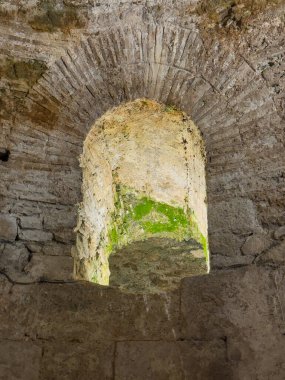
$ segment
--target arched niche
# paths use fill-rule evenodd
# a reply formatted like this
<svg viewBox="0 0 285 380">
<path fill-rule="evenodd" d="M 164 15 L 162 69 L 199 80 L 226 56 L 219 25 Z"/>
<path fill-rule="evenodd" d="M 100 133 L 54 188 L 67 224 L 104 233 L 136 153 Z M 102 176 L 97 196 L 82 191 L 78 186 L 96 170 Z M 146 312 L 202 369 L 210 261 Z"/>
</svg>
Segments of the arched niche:
<svg viewBox="0 0 285 380">
<path fill-rule="evenodd" d="M 118 259 L 111 270 L 115 272 L 123 254 L 126 267 L 136 266 L 136 270 L 130 271 L 136 277 L 143 276 L 141 268 L 145 266 L 145 273 L 156 277 L 154 281 L 172 287 L 181 278 L 196 274 L 206 273 L 209 266 L 209 258 L 207 244 L 207 215 L 204 144 L 199 131 L 193 122 L 182 112 L 173 107 L 163 105 L 149 99 L 141 99 L 121 105 L 109 111 L 93 125 L 84 143 L 83 152 L 80 160 L 83 172 L 83 181 L 82 190 L 83 200 L 79 207 L 76 248 L 74 252 L 76 277 L 105 285 L 110 284 L 110 260 L 114 257 Z M 133 245 L 128 254 L 125 247 L 135 242 L 143 242 L 140 246 L 148 244 L 147 258 L 142 251 L 136 257 L 134 253 L 138 247 Z M 151 286 L 151 289 L 158 289 L 163 285 Z M 156 272 L 156 268 L 161 272 L 160 277 Z"/>
<path fill-rule="evenodd" d="M 73 262 L 70 257 L 61 257 L 63 250 L 69 254 L 74 237 L 73 232 L 77 210 L 73 206 L 81 201 L 81 170 L 78 166 L 77 156 L 81 153 L 83 142 L 94 122 L 108 110 L 122 103 L 145 97 L 166 104 L 174 105 L 188 114 L 201 131 L 207 152 L 207 184 L 209 240 L 211 255 L 211 270 L 248 265 L 255 261 L 257 255 L 267 244 L 276 223 L 282 224 L 283 209 L 280 200 L 279 173 L 283 163 L 283 147 L 281 138 L 283 125 L 276 108 L 276 102 L 260 70 L 254 70 L 244 57 L 248 55 L 243 50 L 235 49 L 227 45 L 212 43 L 204 45 L 198 28 L 194 25 L 184 28 L 177 24 L 165 23 L 154 25 L 143 22 L 133 26 L 108 28 L 91 35 L 83 36 L 82 40 L 69 47 L 36 84 L 26 97 L 23 108 L 14 117 L 21 134 L 31 134 L 39 152 L 43 155 L 40 169 L 35 174 L 31 173 L 32 186 L 25 186 L 25 197 L 34 197 L 36 188 L 37 200 L 43 207 L 44 218 L 49 221 L 42 226 L 47 235 L 42 233 L 44 240 L 47 236 L 60 241 L 52 241 L 46 251 L 52 256 L 42 255 L 42 242 L 36 246 L 32 240 L 32 248 L 39 253 L 35 261 L 43 270 L 40 275 L 49 276 L 57 267 L 65 270 L 55 278 L 71 276 Z M 13 173 L 12 181 L 7 188 L 7 192 L 17 199 L 23 197 L 22 189 L 12 183 L 19 175 Z M 39 137 L 42 132 L 47 140 L 47 149 Z M 24 215 L 30 214 L 30 207 L 25 205 Z M 31 162 L 40 160 L 38 154 Z M 253 248 L 244 249 L 244 243 Z M 260 68 L 264 60 L 260 55 Z"/>
</svg>

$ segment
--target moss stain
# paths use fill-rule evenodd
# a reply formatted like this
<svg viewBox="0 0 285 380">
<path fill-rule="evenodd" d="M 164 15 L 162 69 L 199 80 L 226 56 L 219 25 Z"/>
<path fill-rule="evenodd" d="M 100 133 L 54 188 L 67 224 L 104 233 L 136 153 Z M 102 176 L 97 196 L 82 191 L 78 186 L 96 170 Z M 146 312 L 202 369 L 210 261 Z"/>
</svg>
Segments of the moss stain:
<svg viewBox="0 0 285 380">
<path fill-rule="evenodd" d="M 115 208 L 109 228 L 106 241 L 105 254 L 109 261 L 111 274 L 108 267 L 100 267 L 101 274 L 93 276 L 93 281 L 102 284 L 103 276 L 106 285 L 110 279 L 110 284 L 128 292 L 154 292 L 165 291 L 177 287 L 180 282 L 181 278 L 206 273 L 206 269 L 209 258 L 207 240 L 200 231 L 193 212 L 161 202 L 127 187 L 117 184 L 115 188 L 114 198 Z M 191 252 L 203 248 L 205 258 L 195 258 Z"/>
<path fill-rule="evenodd" d="M 207 240 L 199 230 L 194 214 L 189 210 L 185 211 L 180 207 L 175 207 L 155 200 L 144 195 L 141 195 L 134 191 L 117 185 L 115 195 L 115 210 L 112 217 L 112 222 L 107 233 L 106 254 L 109 256 L 113 251 L 126 245 L 134 241 L 138 241 L 154 237 L 162 237 L 174 239 L 180 241 L 194 238 L 202 245 L 207 261 L 208 255 Z"/>
</svg>

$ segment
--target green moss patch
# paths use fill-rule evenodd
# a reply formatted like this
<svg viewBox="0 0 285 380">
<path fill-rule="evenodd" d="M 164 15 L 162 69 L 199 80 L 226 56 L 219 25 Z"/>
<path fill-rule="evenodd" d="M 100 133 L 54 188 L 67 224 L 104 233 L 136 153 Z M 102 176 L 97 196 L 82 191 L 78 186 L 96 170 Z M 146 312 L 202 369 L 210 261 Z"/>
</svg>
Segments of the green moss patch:
<svg viewBox="0 0 285 380">
<path fill-rule="evenodd" d="M 106 251 L 107 255 L 111 254 L 115 250 L 135 241 L 139 241 L 154 237 L 170 238 L 179 241 L 195 239 L 201 244 L 204 250 L 206 258 L 208 257 L 207 248 L 207 239 L 200 233 L 194 214 L 189 210 L 185 211 L 182 207 L 177 207 L 158 201 L 134 191 L 118 185 L 117 184 L 115 196 L 115 210 L 112 216 L 112 221 L 109 227 L 108 235 L 106 245 Z"/>
<path fill-rule="evenodd" d="M 110 279 L 108 284 L 118 287 L 126 292 L 145 293 L 154 293 L 173 290 L 178 287 L 182 278 L 207 273 L 208 253 L 207 239 L 199 230 L 194 214 L 189 210 L 160 202 L 132 189 L 117 184 L 115 194 L 115 209 L 109 229 L 106 248 L 106 254 L 109 258 Z"/>
</svg>

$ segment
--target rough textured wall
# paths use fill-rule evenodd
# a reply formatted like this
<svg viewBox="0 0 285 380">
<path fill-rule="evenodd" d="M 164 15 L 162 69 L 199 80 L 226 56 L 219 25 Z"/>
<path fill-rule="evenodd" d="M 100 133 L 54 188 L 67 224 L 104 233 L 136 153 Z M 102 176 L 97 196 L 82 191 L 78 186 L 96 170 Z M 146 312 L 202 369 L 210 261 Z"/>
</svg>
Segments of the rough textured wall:
<svg viewBox="0 0 285 380">
<path fill-rule="evenodd" d="M 73 251 L 76 274 L 79 278 L 93 280 L 102 284 L 108 284 L 109 275 L 108 258 L 113 251 L 132 242 L 156 236 L 175 239 L 180 241 L 193 237 L 205 245 L 205 251 L 207 251 L 207 219 L 204 144 L 196 127 L 181 111 L 144 99 L 132 102 L 109 111 L 94 124 L 85 141 L 81 161 L 83 173 L 83 183 L 82 187 L 83 201 L 79 207 L 79 219 L 77 227 L 77 246 Z"/>
<path fill-rule="evenodd" d="M 75 380 L 79 379 L 110 380 L 142 379 L 159 380 L 222 380 L 283 380 L 285 375 L 284 358 L 284 318 L 282 311 L 285 305 L 284 270 L 268 270 L 251 266 L 193 278 L 185 279 L 178 291 L 159 295 L 127 295 L 117 290 L 88 283 L 51 284 L 13 285 L 1 277 L 0 340 L 0 379 L 23 380 Z"/>
<path fill-rule="evenodd" d="M 115 105 L 141 97 L 151 98 L 182 109 L 191 117 L 203 135 L 209 160 L 207 172 L 210 247 L 213 269 L 249 264 L 256 260 L 266 261 L 281 248 L 279 239 L 284 223 L 284 56 L 284 3 L 271 1 L 254 4 L 251 10 L 248 1 L 239 1 L 236 7 L 212 2 L 208 9 L 203 2 L 186 0 L 175 4 L 171 1 L 134 2 L 130 1 L 74 2 L 45 2 L 1 3 L 1 53 L 3 64 L 1 79 L 1 148 L 11 151 L 8 162 L 1 161 L 1 266 L 20 274 L 30 273 L 33 277 L 50 276 L 65 278 L 71 276 L 72 270 L 71 248 L 74 243 L 76 212 L 74 205 L 80 201 L 81 171 L 78 164 L 84 138 L 97 117 Z M 236 21 L 238 12 L 242 13 L 242 23 Z"/>
<path fill-rule="evenodd" d="M 73 263 L 70 253 L 74 240 L 73 229 L 76 223 L 76 203 L 81 201 L 81 173 L 78 162 L 84 140 L 95 119 L 114 106 L 126 101 L 146 97 L 180 108 L 188 114 L 203 134 L 209 159 L 207 174 L 210 245 L 213 270 L 253 263 L 259 264 L 184 281 L 179 296 L 146 298 L 138 296 L 124 298 L 120 292 L 83 283 L 18 285 L 7 282 L 1 274 L 0 374 L 4 379 L 109 378 L 123 379 L 135 377 L 165 379 L 167 370 L 170 379 L 196 378 L 263 379 L 284 380 L 284 225 L 284 109 L 284 0 L 262 0 L 212 1 L 184 0 L 142 1 L 118 0 L 86 1 L 7 1 L 0 3 L 0 45 L 1 65 L 0 94 L 1 140 L 0 229 L 0 266 L 18 278 L 25 276 L 62 280 L 71 277 Z"/>
</svg>

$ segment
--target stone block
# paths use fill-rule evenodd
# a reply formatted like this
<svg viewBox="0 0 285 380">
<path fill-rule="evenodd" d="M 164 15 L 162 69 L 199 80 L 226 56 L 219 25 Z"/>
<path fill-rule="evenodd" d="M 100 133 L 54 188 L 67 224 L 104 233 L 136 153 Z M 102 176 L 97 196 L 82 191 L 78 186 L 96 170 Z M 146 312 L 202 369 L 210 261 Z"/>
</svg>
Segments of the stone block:
<svg viewBox="0 0 285 380">
<path fill-rule="evenodd" d="M 45 242 L 44 244 L 40 242 L 26 242 L 25 244 L 29 250 L 33 253 L 46 255 L 51 256 L 71 256 L 71 252 L 72 246 L 71 244 L 64 244 L 59 242 L 53 241 L 48 241 L 50 242 Z"/>
<path fill-rule="evenodd" d="M 0 380 L 39 380 L 39 374 L 41 355 L 42 350 L 39 346 L 32 342 L 28 341 L 13 341 L 5 340 L 7 341 L 0 340 Z"/>
<path fill-rule="evenodd" d="M 4 280 L 5 276 L 0 276 L 0 340 L 10 339 L 13 340 L 17 340 L 26 339 L 27 337 L 34 338 L 36 333 L 37 299 L 38 301 L 37 291 L 37 287 L 34 285 L 18 286 L 12 286 L 8 281 Z"/>
<path fill-rule="evenodd" d="M 257 255 L 261 253 L 266 250 L 270 246 L 271 242 L 270 238 L 266 235 L 262 234 L 255 234 L 253 235 L 248 237 L 243 245 L 241 250 L 244 255 Z"/>
<path fill-rule="evenodd" d="M 275 306 L 278 301 L 276 290 L 271 271 L 253 266 L 238 269 L 218 272 L 208 275 L 183 280 L 182 285 L 182 337 L 186 339 L 193 339 L 204 340 L 225 337 L 236 337 L 243 338 L 247 345 L 251 347 L 273 347 L 276 335 L 280 333 L 279 326 L 279 322 L 282 316 Z"/>
<path fill-rule="evenodd" d="M 254 259 L 254 256 L 250 256 L 250 255 L 246 256 L 238 255 L 231 257 L 221 255 L 213 254 L 210 257 L 210 264 L 211 270 L 217 270 L 229 268 L 233 267 L 242 266 L 248 265 L 253 263 Z"/>
<path fill-rule="evenodd" d="M 208 379 L 214 380 L 231 379 L 232 372 L 226 356 L 226 345 L 223 339 L 205 342 L 192 341 L 176 342 L 121 342 L 117 343 L 115 366 L 115 378 L 118 380 L 176 380 L 189 379 L 193 380 Z"/>
<path fill-rule="evenodd" d="M 20 199 L 16 201 L 18 202 L 13 202 L 13 199 L 9 199 L 9 202 L 12 213 L 15 214 L 19 215 L 20 219 L 22 217 L 26 217 L 26 216 L 30 218 L 31 216 L 35 218 L 38 214 L 39 219 L 42 212 L 42 208 L 44 204 L 40 204 L 36 201 L 30 200 L 26 200 Z"/>
<path fill-rule="evenodd" d="M 43 354 L 40 371 L 40 379 L 43 380 L 65 380 L 82 380 L 86 379 L 113 380 L 114 342 L 91 342 L 93 344 L 73 342 L 45 342 L 43 349 Z"/>
<path fill-rule="evenodd" d="M 226 232 L 230 231 L 239 234 L 244 234 L 251 233 L 255 231 L 259 231 L 261 228 L 259 224 L 257 219 L 255 207 L 252 201 L 248 199 L 242 198 L 234 198 L 226 201 L 222 201 L 218 203 L 210 203 L 208 209 L 208 215 L 209 219 L 208 222 L 209 232 L 211 233 L 220 231 Z"/>
<path fill-rule="evenodd" d="M 276 230 L 274 234 L 274 238 L 278 240 L 283 239 L 285 236 L 285 226 L 282 226 L 280 227 Z"/>
<path fill-rule="evenodd" d="M 250 345 L 243 337 L 227 337 L 227 356 L 234 373 L 233 379 L 241 380 L 262 379 L 270 379 L 279 380 L 285 378 L 285 366 L 284 362 L 285 340 L 281 335 L 274 340 L 274 345 L 269 346 L 269 350 L 266 345 L 256 347 L 254 339 Z"/>
<path fill-rule="evenodd" d="M 277 245 L 271 248 L 266 252 L 258 258 L 258 262 L 261 263 L 268 263 L 278 265 L 283 264 L 284 266 L 285 262 L 285 240 L 284 240 Z"/>
<path fill-rule="evenodd" d="M 10 244 L 6 243 L 3 248 L 2 252 L 0 254 L 0 268 L 4 268 L 10 271 L 10 270 L 23 271 L 25 267 L 28 263 L 30 256 L 30 254 L 26 247 L 21 243 L 19 242 L 15 242 L 14 244 Z"/>
<path fill-rule="evenodd" d="M 273 271 L 273 277 L 276 290 L 277 298 L 277 300 L 276 307 L 283 316 L 280 321 L 280 329 L 282 333 L 283 336 L 285 336 L 285 320 L 284 316 L 285 304 L 285 266 L 283 265 Z"/>
<path fill-rule="evenodd" d="M 40 292 L 38 336 L 43 339 L 70 340 L 84 341 L 142 339 L 151 340 L 149 339 L 159 340 L 163 339 L 172 340 L 178 339 L 180 334 L 179 325 L 179 291 L 167 295 L 163 294 L 152 295 L 132 294 L 124 293 L 116 289 L 101 286 L 86 282 L 77 282 L 73 284 L 56 285 L 52 284 L 41 285 Z"/>
<path fill-rule="evenodd" d="M 72 245 L 70 244 L 62 244 L 58 242 L 53 241 L 51 242 L 43 244 L 42 251 L 44 255 L 63 256 L 71 256 Z"/>
<path fill-rule="evenodd" d="M 215 233 L 209 234 L 209 242 L 210 250 L 211 254 L 218 254 L 226 256 L 235 256 L 240 254 L 240 249 L 244 240 L 242 237 L 237 236 L 234 234 L 230 232 L 219 232 Z"/>
<path fill-rule="evenodd" d="M 28 274 L 34 279 L 38 279 L 43 278 L 51 280 L 71 280 L 73 277 L 73 258 L 66 256 L 43 256 L 33 255 L 33 256 L 27 267 L 25 269 Z"/>
<path fill-rule="evenodd" d="M 40 230 L 32 230 L 26 229 L 28 230 L 21 230 L 19 233 L 19 238 L 22 240 L 28 241 L 32 241 L 43 242 L 50 241 L 53 239 L 53 235 L 52 233 Z"/>
<path fill-rule="evenodd" d="M 69 208 L 71 207 L 62 207 L 62 209 L 49 208 L 44 211 L 44 225 L 46 229 L 48 229 L 53 230 L 51 229 L 67 228 L 71 229 L 75 228 L 76 224 L 77 216 L 77 211 L 75 207 Z"/>
<path fill-rule="evenodd" d="M 0 239 L 9 241 L 13 241 L 16 239 L 17 233 L 17 222 L 15 217 L 7 214 L 0 214 Z"/>
<path fill-rule="evenodd" d="M 22 229 L 34 229 L 41 230 L 42 228 L 42 217 L 41 219 L 40 215 L 33 215 L 31 216 L 21 216 L 20 219 L 20 225 Z"/>
<path fill-rule="evenodd" d="M 76 237 L 75 232 L 71 229 L 59 229 L 61 230 L 54 231 L 54 237 L 56 241 L 64 243 L 71 243 L 75 242 Z"/>
</svg>

